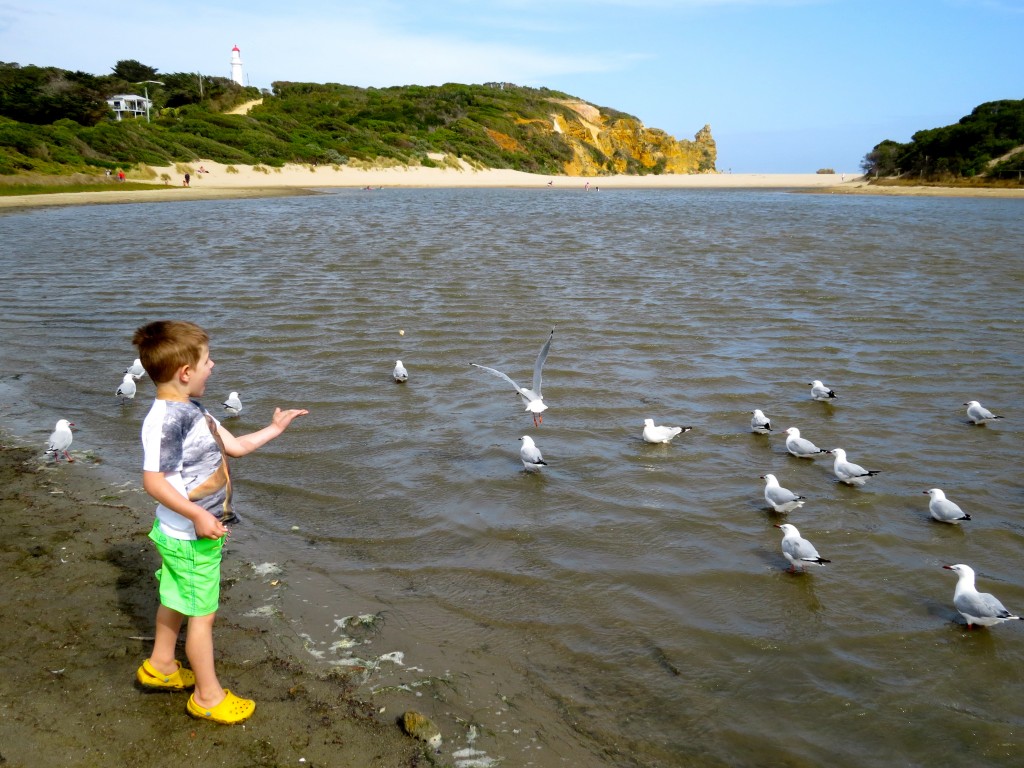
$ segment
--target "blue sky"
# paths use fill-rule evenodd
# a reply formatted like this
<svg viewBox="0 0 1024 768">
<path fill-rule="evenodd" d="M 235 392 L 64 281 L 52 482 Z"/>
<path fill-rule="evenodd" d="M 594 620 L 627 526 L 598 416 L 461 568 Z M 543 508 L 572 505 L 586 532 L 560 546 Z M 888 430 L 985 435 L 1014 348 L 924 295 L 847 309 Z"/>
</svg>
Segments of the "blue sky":
<svg viewBox="0 0 1024 768">
<path fill-rule="evenodd" d="M 864 155 L 883 138 L 906 142 L 916 130 L 954 123 L 983 101 L 1024 98 L 1024 0 L 361 0 L 250 0 L 228 3 L 211 0 L 147 0 L 133 4 L 108 0 L 0 0 L 0 60 L 105 74 L 121 59 L 136 59 L 164 73 L 189 72 L 228 76 L 231 47 L 240 46 L 247 84 L 268 88 L 276 80 L 342 83 L 366 87 L 417 84 L 505 82 L 556 89 L 601 106 L 615 107 L 679 138 L 689 138 L 708 122 L 719 146 L 719 170 L 737 172 L 812 172 L 824 167 L 855 174 Z"/>
</svg>

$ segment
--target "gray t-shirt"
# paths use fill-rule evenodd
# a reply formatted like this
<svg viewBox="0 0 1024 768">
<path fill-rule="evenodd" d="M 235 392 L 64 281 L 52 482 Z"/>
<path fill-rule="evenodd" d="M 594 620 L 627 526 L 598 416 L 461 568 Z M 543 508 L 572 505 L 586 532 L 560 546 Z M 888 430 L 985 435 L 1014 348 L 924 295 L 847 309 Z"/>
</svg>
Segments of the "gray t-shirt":
<svg viewBox="0 0 1024 768">
<path fill-rule="evenodd" d="M 222 455 L 206 421 L 206 410 L 196 401 L 181 402 L 157 399 L 144 420 L 141 434 L 144 454 L 143 470 L 163 473 L 170 484 L 187 498 L 192 490 L 201 485 L 216 473 L 222 462 Z M 173 538 L 193 540 L 197 538 L 193 524 L 189 519 L 158 503 L 156 514 L 164 533 Z M 194 501 L 218 517 L 222 516 L 227 487 L 222 487 L 209 495 Z"/>
</svg>

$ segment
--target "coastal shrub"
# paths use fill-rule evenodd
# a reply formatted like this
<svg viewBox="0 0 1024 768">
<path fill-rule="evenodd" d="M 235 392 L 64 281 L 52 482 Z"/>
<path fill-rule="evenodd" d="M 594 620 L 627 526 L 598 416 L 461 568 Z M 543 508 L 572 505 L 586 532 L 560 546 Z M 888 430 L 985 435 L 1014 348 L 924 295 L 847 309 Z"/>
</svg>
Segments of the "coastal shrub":
<svg viewBox="0 0 1024 768">
<path fill-rule="evenodd" d="M 835 173 L 834 169 L 830 168 L 821 168 L 816 171 L 817 174 L 830 175 L 834 175 Z"/>
</svg>

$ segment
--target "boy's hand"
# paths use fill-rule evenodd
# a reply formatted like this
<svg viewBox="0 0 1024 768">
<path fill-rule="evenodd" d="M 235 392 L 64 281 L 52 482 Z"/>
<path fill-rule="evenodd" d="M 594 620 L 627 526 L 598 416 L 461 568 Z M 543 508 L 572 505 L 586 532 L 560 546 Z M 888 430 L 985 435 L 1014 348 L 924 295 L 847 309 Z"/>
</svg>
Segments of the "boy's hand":
<svg viewBox="0 0 1024 768">
<path fill-rule="evenodd" d="M 309 411 L 305 409 L 296 409 L 282 410 L 276 407 L 272 420 L 272 424 L 282 430 L 286 429 L 295 418 L 299 416 L 307 415 Z"/>
<path fill-rule="evenodd" d="M 228 530 L 224 524 L 212 514 L 206 513 L 197 520 L 193 521 L 197 537 L 217 540 L 227 535 Z"/>
</svg>

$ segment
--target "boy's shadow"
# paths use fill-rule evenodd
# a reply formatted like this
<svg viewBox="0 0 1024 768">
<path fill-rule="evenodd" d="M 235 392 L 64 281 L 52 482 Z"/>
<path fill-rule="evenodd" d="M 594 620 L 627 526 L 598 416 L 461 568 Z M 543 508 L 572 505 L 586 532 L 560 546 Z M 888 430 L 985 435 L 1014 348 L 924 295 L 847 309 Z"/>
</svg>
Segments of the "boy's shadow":
<svg viewBox="0 0 1024 768">
<path fill-rule="evenodd" d="M 160 565 L 159 556 L 147 546 L 148 541 L 137 542 L 125 541 L 110 546 L 106 552 L 106 560 L 117 567 L 120 572 L 116 580 L 117 603 L 121 612 L 137 630 L 137 638 L 151 640 L 154 631 L 153 620 L 157 606 L 155 600 L 157 593 L 154 574 Z"/>
</svg>

